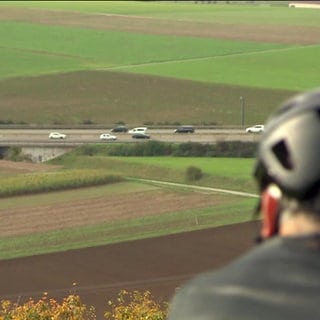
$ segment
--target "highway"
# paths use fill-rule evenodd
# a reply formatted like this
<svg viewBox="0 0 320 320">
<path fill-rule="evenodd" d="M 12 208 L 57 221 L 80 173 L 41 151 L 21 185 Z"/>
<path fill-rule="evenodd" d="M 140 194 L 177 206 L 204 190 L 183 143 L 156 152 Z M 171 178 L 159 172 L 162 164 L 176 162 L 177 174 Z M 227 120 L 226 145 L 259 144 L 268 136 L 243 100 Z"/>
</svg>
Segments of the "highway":
<svg viewBox="0 0 320 320">
<path fill-rule="evenodd" d="M 132 138 L 130 133 L 111 133 L 110 130 L 96 129 L 41 129 L 0 129 L 0 142 L 2 146 L 7 145 L 50 145 L 54 144 L 73 145 L 89 143 L 95 143 L 102 142 L 99 138 L 100 134 L 105 133 L 110 133 L 117 136 L 117 142 L 137 142 L 137 139 Z M 232 129 L 196 129 L 195 133 L 174 133 L 172 129 L 148 129 L 147 133 L 150 135 L 152 140 L 172 142 L 190 142 L 211 143 L 215 143 L 218 141 L 258 141 L 260 134 L 249 134 L 244 131 L 246 130 Z M 53 131 L 57 131 L 67 135 L 66 139 L 58 140 L 49 139 L 49 133 Z M 102 143 L 115 143 L 106 141 L 105 141 Z M 140 141 L 143 139 L 138 139 Z"/>
</svg>

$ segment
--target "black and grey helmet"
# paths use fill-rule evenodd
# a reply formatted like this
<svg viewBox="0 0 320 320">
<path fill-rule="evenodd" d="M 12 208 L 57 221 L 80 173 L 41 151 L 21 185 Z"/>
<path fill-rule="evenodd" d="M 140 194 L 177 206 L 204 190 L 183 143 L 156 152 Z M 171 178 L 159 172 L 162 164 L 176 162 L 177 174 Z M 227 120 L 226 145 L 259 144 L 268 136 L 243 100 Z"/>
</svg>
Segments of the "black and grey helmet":
<svg viewBox="0 0 320 320">
<path fill-rule="evenodd" d="M 299 200 L 307 200 L 320 195 L 320 89 L 298 95 L 285 102 L 268 120 L 258 148 L 257 161 L 255 166 L 254 175 L 262 191 L 269 183 L 274 183 L 279 186 L 283 193 L 289 197 L 295 198 Z"/>
</svg>

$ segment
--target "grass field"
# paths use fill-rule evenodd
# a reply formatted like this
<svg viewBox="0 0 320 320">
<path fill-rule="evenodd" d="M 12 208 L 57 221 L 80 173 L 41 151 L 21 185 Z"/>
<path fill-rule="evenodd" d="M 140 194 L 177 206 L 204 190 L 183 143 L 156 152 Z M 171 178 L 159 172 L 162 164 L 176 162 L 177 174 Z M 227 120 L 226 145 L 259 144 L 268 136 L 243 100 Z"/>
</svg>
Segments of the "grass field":
<svg viewBox="0 0 320 320">
<path fill-rule="evenodd" d="M 17 69 L 23 75 L 36 75 L 50 72 L 54 73 L 63 71 L 80 70 L 92 70 L 123 66 L 129 66 L 157 62 L 175 61 L 208 57 L 215 57 L 275 49 L 286 47 L 285 45 L 227 41 L 188 37 L 157 36 L 141 34 L 114 32 L 109 31 L 103 32 L 95 30 L 76 28 L 67 28 L 55 26 L 48 26 L 11 22 L 1 22 L 0 35 L 4 47 L 9 48 L 4 53 L 3 58 L 9 61 L 4 67 L 0 77 L 11 77 L 12 69 Z M 51 70 L 44 68 L 44 64 L 50 66 Z M 15 66 L 16 61 L 20 61 L 20 66 Z M 101 46 L 102 42 L 106 46 L 107 50 Z M 130 51 L 126 50 L 130 46 Z M 38 73 L 35 66 L 39 69 Z M 7 37 L 10 32 L 11 36 Z"/>
<path fill-rule="evenodd" d="M 223 188 L 241 191 L 245 191 L 255 193 L 256 189 L 251 176 L 253 164 L 253 159 L 240 159 L 232 158 L 228 159 L 214 158 L 153 157 L 115 157 L 97 156 L 93 157 L 87 156 L 81 156 L 65 155 L 63 158 L 63 164 L 68 168 L 78 168 L 89 169 L 104 168 L 115 174 L 121 174 L 127 177 L 150 179 L 182 183 L 186 183 L 186 171 L 187 167 L 192 165 L 200 168 L 205 176 L 200 180 L 192 183 L 199 185 L 217 188 Z M 52 163 L 61 164 L 60 159 L 52 160 Z"/>
<path fill-rule="evenodd" d="M 67 2 L 35 1 L 1 1 L 0 34 L 2 40 L 0 76 L 0 96 L 2 103 L 0 118 L 3 122 L 76 125 L 88 122 L 111 125 L 120 121 L 127 123 L 180 123 L 232 125 L 239 124 L 239 96 L 246 97 L 246 124 L 263 123 L 270 112 L 291 94 L 319 86 L 318 74 L 320 70 L 318 65 L 320 24 L 319 11 L 310 9 L 293 10 L 285 6 L 210 4 L 164 2 L 80 1 Z"/>
<path fill-rule="evenodd" d="M 275 89 L 304 90 L 319 86 L 319 79 L 317 74 L 320 70 L 320 67 L 314 64 L 314 57 L 320 54 L 320 45 L 304 48 L 300 47 L 281 49 L 273 49 L 272 46 L 259 49 L 256 47 L 254 51 L 247 46 L 247 52 L 237 50 L 233 44 L 233 54 L 218 54 L 214 57 L 203 59 L 191 59 L 187 61 L 165 63 L 152 63 L 146 66 L 125 67 L 120 69 L 126 72 L 133 72 L 159 76 L 193 80 L 210 83 L 222 83 L 234 85 Z M 300 77 L 301 73 L 305 76 Z"/>
<path fill-rule="evenodd" d="M 291 1 L 283 1 L 282 6 L 272 6 L 276 2 L 264 1 L 258 1 L 265 6 L 250 6 L 241 4 L 229 6 L 222 2 L 210 6 L 202 5 L 195 5 L 190 1 L 185 3 L 166 2 L 159 3 L 153 2 L 147 3 L 140 1 L 67 1 L 51 2 L 53 1 L 19 1 L 19 3 L 12 1 L 2 1 L 2 6 L 22 6 L 32 8 L 39 8 L 59 10 L 66 10 L 77 11 L 85 13 L 91 13 L 127 15 L 135 15 L 174 20 L 181 19 L 203 22 L 234 23 L 246 23 L 259 25 L 262 23 L 292 25 L 302 25 L 319 26 L 318 13 L 316 10 L 303 9 L 299 10 L 291 10 L 289 14 L 287 4 Z"/>
</svg>

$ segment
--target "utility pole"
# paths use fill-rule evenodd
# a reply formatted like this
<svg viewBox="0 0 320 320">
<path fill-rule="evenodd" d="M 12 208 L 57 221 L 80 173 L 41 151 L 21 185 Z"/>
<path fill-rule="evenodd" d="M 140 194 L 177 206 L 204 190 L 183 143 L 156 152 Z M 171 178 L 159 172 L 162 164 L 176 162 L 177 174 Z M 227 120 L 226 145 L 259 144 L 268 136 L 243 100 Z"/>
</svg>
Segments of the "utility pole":
<svg viewBox="0 0 320 320">
<path fill-rule="evenodd" d="M 241 116 L 241 125 L 244 126 L 245 118 L 245 98 L 242 96 L 240 96 L 240 100 Z"/>
</svg>

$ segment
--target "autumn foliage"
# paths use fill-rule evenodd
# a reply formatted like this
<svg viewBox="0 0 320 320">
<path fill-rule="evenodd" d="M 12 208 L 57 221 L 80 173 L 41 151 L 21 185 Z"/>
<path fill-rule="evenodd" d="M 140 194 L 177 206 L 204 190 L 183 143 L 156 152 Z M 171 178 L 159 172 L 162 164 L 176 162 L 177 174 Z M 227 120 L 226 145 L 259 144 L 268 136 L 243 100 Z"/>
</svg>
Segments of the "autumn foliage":
<svg viewBox="0 0 320 320">
<path fill-rule="evenodd" d="M 121 290 L 119 294 L 116 302 L 110 301 L 108 303 L 110 311 L 106 311 L 105 316 L 106 320 L 120 320 L 124 319 L 129 320 L 165 320 L 167 315 L 168 308 L 168 304 L 164 302 L 162 304 L 155 302 L 153 297 L 149 291 L 142 292 L 136 291 L 129 292 L 125 290 Z"/>
<path fill-rule="evenodd" d="M 14 303 L 8 300 L 2 300 L 0 307 L 0 320 L 91 320 L 96 319 L 95 312 L 93 307 L 88 307 L 82 303 L 80 297 L 77 295 L 72 294 L 63 299 L 62 303 L 58 303 L 55 299 L 48 299 L 46 293 L 40 300 L 36 301 L 32 299 L 22 304 Z"/>
<path fill-rule="evenodd" d="M 86 306 L 81 300 L 80 296 L 75 294 L 71 294 L 64 298 L 60 303 L 44 294 L 42 298 L 37 301 L 31 298 L 26 302 L 22 304 L 5 300 L 0 301 L 0 320 L 96 320 L 95 310 L 93 306 Z M 167 303 L 160 304 L 154 301 L 153 297 L 149 291 L 141 292 L 137 291 L 129 292 L 123 289 L 118 295 L 117 302 L 109 301 L 104 317 L 108 320 L 166 320 L 168 307 Z"/>
</svg>

